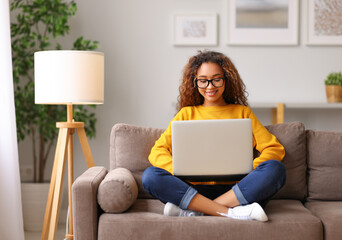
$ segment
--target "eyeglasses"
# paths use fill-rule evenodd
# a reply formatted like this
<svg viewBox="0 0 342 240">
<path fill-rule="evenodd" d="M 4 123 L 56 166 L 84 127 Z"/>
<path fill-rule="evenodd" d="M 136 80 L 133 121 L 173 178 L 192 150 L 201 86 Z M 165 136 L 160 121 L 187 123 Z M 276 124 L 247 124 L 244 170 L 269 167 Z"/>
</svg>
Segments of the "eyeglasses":
<svg viewBox="0 0 342 240">
<path fill-rule="evenodd" d="M 194 80 L 196 87 L 203 89 L 207 88 L 209 85 L 210 82 L 214 87 L 218 88 L 223 86 L 224 82 L 224 78 L 216 78 L 214 79 L 209 80 L 207 79 L 196 79 Z"/>
</svg>

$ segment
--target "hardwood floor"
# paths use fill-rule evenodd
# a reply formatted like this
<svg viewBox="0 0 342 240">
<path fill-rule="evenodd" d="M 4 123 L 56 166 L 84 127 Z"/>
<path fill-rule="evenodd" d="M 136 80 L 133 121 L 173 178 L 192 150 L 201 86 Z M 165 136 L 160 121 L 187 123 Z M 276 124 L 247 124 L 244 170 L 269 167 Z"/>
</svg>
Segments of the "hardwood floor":
<svg viewBox="0 0 342 240">
<path fill-rule="evenodd" d="M 65 223 L 60 223 L 57 228 L 56 237 L 55 239 L 58 240 L 64 240 L 65 234 Z M 25 231 L 25 240 L 39 240 L 41 237 L 41 232 L 29 232 Z"/>
</svg>

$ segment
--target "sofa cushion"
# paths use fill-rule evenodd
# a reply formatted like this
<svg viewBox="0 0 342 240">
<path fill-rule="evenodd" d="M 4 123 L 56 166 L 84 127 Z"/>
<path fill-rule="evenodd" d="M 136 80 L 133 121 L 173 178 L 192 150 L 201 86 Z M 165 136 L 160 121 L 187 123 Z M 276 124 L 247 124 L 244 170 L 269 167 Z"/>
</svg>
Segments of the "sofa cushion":
<svg viewBox="0 0 342 240">
<path fill-rule="evenodd" d="M 303 124 L 299 122 L 293 122 L 289 123 L 278 124 L 266 126 L 266 127 L 272 134 L 276 136 L 279 141 L 285 148 L 286 154 L 282 162 L 285 166 L 287 171 L 286 174 L 286 183 L 282 189 L 273 197 L 279 199 L 297 199 L 303 201 L 307 194 L 306 167 L 307 169 L 306 158 L 306 137 L 305 128 Z"/>
<path fill-rule="evenodd" d="M 308 177 L 308 200 L 342 200 L 342 179 L 341 175 L 342 169 L 342 133 L 317 131 L 309 130 L 307 132 Z"/>
<path fill-rule="evenodd" d="M 327 240 L 341 240 L 342 238 L 342 232 L 341 228 L 342 224 L 342 201 L 312 201 L 314 202 L 309 202 L 305 203 L 305 206 L 316 216 L 320 218 L 323 224 L 324 228 L 324 239 Z"/>
<path fill-rule="evenodd" d="M 143 187 L 141 178 L 143 171 L 151 165 L 148 159 L 151 149 L 164 130 L 155 128 L 140 127 L 126 124 L 117 124 L 112 127 L 110 142 L 110 169 L 121 168 L 125 168 L 129 169 L 132 173 L 138 185 L 139 194 L 138 197 L 141 198 L 153 198 L 147 193 L 146 193 Z"/>
<path fill-rule="evenodd" d="M 124 168 L 116 168 L 108 173 L 104 179 L 99 186 L 98 192 L 97 196 L 98 202 L 103 211 L 109 213 L 120 213 L 125 211 L 133 204 L 137 197 L 138 193 L 138 188 L 134 178 L 129 170 Z"/>
<path fill-rule="evenodd" d="M 114 235 L 116 240 L 125 239 L 163 239 L 167 240 L 172 239 L 178 240 L 197 239 L 225 239 L 229 240 L 240 239 L 269 240 L 289 240 L 301 240 L 305 239 L 316 240 L 322 240 L 323 232 L 322 225 L 319 219 L 313 215 L 298 200 L 271 200 L 265 210 L 270 220 L 265 223 L 254 221 L 244 221 L 212 216 L 188 217 L 181 217 L 163 216 L 163 210 L 164 204 L 157 200 L 147 199 L 138 199 L 132 207 L 124 214 L 102 214 L 99 219 L 98 240 L 106 240 L 113 239 Z"/>
</svg>

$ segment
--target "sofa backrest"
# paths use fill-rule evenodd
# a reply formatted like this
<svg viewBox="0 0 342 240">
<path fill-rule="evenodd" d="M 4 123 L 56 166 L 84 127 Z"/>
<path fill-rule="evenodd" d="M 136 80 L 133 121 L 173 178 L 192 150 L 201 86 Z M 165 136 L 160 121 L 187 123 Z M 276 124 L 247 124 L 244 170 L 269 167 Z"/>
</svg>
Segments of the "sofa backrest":
<svg viewBox="0 0 342 240">
<path fill-rule="evenodd" d="M 333 201 L 342 201 L 342 133 L 307 130 L 307 137 L 308 173 L 308 201 L 318 200 Z"/>
<path fill-rule="evenodd" d="M 299 200 L 304 201 L 307 194 L 307 185 L 306 172 L 307 168 L 306 157 L 306 135 L 305 128 L 303 124 L 299 122 L 288 123 L 278 124 L 266 126 L 270 133 L 276 136 L 279 142 L 284 146 L 286 154 L 282 162 L 286 168 L 286 182 L 284 186 L 273 198 L 280 199 L 295 199 Z"/>
<path fill-rule="evenodd" d="M 151 165 L 148 160 L 149 153 L 155 142 L 160 136 L 163 133 L 164 129 L 149 128 L 134 126 L 126 124 L 116 124 L 112 129 L 110 140 L 110 169 L 122 167 L 130 170 L 138 184 L 139 193 L 138 198 L 151 198 L 151 196 L 145 192 L 142 185 L 141 176 L 144 170 Z M 304 125 L 298 122 L 266 126 L 266 128 L 277 137 L 281 144 L 285 147 L 286 155 L 283 162 L 287 169 L 287 180 L 285 186 L 276 194 L 275 198 L 283 198 L 304 200 L 307 191 L 306 178 L 306 141 Z"/>
<path fill-rule="evenodd" d="M 129 169 L 132 173 L 137 183 L 139 192 L 138 198 L 152 198 L 152 196 L 145 192 L 143 187 L 141 178 L 143 171 L 151 165 L 148 159 L 151 149 L 154 145 L 156 141 L 164 131 L 164 129 L 141 127 L 125 124 L 115 124 L 112 129 L 110 139 L 110 170 L 117 168 L 125 168 Z"/>
</svg>

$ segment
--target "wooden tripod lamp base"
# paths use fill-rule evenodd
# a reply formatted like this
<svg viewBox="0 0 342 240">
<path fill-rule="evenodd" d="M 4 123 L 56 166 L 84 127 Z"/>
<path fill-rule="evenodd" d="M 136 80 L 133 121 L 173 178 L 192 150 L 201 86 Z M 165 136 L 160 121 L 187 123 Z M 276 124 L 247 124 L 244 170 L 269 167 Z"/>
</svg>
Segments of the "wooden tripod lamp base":
<svg viewBox="0 0 342 240">
<path fill-rule="evenodd" d="M 68 148 L 68 178 L 69 212 L 69 232 L 66 236 L 66 239 L 73 239 L 72 197 L 71 188 L 73 181 L 73 138 L 74 130 L 76 129 L 83 152 L 88 168 L 95 166 L 85 132 L 83 122 L 75 122 L 69 121 L 67 122 L 59 122 L 56 124 L 59 131 L 54 162 L 46 208 L 42 233 L 41 240 L 53 240 L 55 237 L 58 221 L 62 189 L 64 176 L 66 153 Z"/>
</svg>

